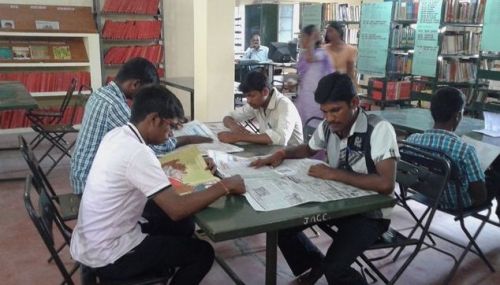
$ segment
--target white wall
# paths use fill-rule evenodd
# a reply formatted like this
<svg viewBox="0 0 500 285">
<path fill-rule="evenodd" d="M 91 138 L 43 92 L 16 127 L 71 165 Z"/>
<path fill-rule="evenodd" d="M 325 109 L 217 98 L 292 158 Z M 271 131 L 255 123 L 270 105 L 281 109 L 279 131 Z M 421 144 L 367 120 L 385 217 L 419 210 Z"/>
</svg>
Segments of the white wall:
<svg viewBox="0 0 500 285">
<path fill-rule="evenodd" d="M 194 5 L 194 41 L 195 45 L 194 54 L 195 100 L 195 118 L 204 121 L 220 121 L 225 114 L 234 108 L 234 92 L 233 88 L 234 76 L 233 43 L 234 37 L 234 0 L 196 0 L 196 5 Z"/>
</svg>

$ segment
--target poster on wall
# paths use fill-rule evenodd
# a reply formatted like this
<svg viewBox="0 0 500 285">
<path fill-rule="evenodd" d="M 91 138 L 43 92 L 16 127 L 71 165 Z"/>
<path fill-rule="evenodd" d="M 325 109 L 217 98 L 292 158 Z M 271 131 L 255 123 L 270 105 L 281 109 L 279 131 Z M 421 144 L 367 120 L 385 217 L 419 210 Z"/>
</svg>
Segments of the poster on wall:
<svg viewBox="0 0 500 285">
<path fill-rule="evenodd" d="M 421 0 L 419 3 L 418 17 L 415 36 L 415 42 L 412 69 L 412 74 L 417 75 L 433 77 L 436 75 L 437 58 L 439 49 L 439 33 L 441 18 L 442 0 Z"/>
<path fill-rule="evenodd" d="M 361 8 L 361 16 L 358 52 L 358 57 L 357 68 L 359 73 L 377 76 L 385 76 L 386 70 L 386 64 L 388 49 L 392 9 L 392 2 L 385 2 L 381 3 L 371 3 L 363 4 Z"/>
<path fill-rule="evenodd" d="M 500 52 L 500 38 L 498 35 L 500 27 L 500 1 L 486 1 L 484 20 L 482 35 L 481 46 L 481 50 L 488 51 L 496 52 Z"/>
</svg>

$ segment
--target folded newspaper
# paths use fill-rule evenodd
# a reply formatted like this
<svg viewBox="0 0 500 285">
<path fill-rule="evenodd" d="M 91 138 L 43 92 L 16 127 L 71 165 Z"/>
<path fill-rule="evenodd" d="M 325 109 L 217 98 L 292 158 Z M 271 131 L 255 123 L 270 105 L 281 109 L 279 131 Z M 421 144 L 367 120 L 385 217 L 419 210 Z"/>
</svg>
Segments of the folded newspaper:
<svg viewBox="0 0 500 285">
<path fill-rule="evenodd" d="M 208 185 L 217 182 L 219 179 L 212 174 L 206 167 L 206 163 L 198 149 L 193 145 L 191 145 L 186 147 L 169 153 L 159 158 L 161 164 L 163 169 L 169 178 L 170 182 L 176 191 L 178 193 L 182 195 L 190 193 L 195 190 L 196 187 L 201 184 Z"/>
<path fill-rule="evenodd" d="M 212 138 L 213 142 L 209 143 L 196 144 L 197 147 L 203 155 L 206 155 L 208 150 L 214 150 L 221 151 L 229 153 L 240 152 L 244 150 L 243 148 L 230 144 L 224 143 L 219 141 L 216 134 L 206 125 L 198 121 L 194 120 L 183 125 L 181 129 L 173 131 L 174 136 L 195 135 L 203 136 Z"/>
<path fill-rule="evenodd" d="M 308 159 L 287 159 L 279 166 L 275 168 L 267 167 L 263 167 L 256 169 L 249 166 L 250 162 L 256 158 L 244 158 L 217 151 L 209 151 L 208 154 L 215 162 L 221 177 L 227 177 L 238 174 L 243 177 L 246 188 L 245 196 L 251 206 L 257 211 L 268 211 L 286 208 L 310 202 L 322 202 L 345 199 L 376 194 L 376 192 L 364 190 L 338 182 L 311 177 L 307 173 L 310 167 L 324 162 L 318 160 Z"/>
</svg>

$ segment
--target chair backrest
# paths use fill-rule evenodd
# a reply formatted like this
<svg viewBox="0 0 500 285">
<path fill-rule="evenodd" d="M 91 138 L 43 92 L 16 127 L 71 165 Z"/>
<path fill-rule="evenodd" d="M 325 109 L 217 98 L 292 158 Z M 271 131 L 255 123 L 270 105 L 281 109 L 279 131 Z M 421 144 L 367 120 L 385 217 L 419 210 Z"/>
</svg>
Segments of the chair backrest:
<svg viewBox="0 0 500 285">
<path fill-rule="evenodd" d="M 431 202 L 430 205 L 436 208 L 450 176 L 450 162 L 445 158 L 437 155 L 429 151 L 425 148 L 405 142 L 400 142 L 400 150 L 401 157 L 397 167 L 397 176 L 396 180 L 399 184 L 402 191 L 409 189 L 421 195 Z"/>
<path fill-rule="evenodd" d="M 54 214 L 59 220 L 64 221 L 62 217 L 59 203 L 59 199 L 47 177 L 44 173 L 42 169 L 39 165 L 37 160 L 31 148 L 24 138 L 23 136 L 19 136 L 19 146 L 23 157 L 27 163 L 30 169 L 32 180 L 32 182 L 35 187 L 35 189 L 39 195 L 44 195 L 48 197 L 48 203 L 52 204 Z M 64 223 L 62 224 L 66 232 L 72 233 L 72 229 Z"/>
<path fill-rule="evenodd" d="M 304 143 L 308 143 L 317 127 L 322 120 L 323 122 L 323 118 L 317 117 L 311 117 L 304 122 L 303 129 Z"/>
<path fill-rule="evenodd" d="M 56 216 L 54 206 L 50 201 L 51 199 L 47 197 L 44 191 L 40 191 L 40 189 L 35 189 L 38 191 L 32 191 L 32 186 L 37 187 L 33 180 L 32 176 L 28 175 L 25 182 L 24 201 L 25 207 L 31 219 L 58 268 L 63 277 L 66 284 L 73 284 L 71 278 L 71 274 L 66 268 L 56 249 L 54 239 L 54 229 L 53 225 L 55 224 L 58 233 L 59 233 L 68 245 L 70 241 L 70 236 L 64 227 L 64 223 Z M 38 210 L 33 206 L 36 199 L 39 206 Z M 34 193 L 38 193 L 38 197 L 35 197 Z"/>
<path fill-rule="evenodd" d="M 59 109 L 59 113 L 62 115 L 64 115 L 64 113 L 70 102 L 76 87 L 77 80 L 74 78 L 72 78 L 72 79 L 69 86 L 68 87 L 66 94 L 60 105 Z"/>
</svg>

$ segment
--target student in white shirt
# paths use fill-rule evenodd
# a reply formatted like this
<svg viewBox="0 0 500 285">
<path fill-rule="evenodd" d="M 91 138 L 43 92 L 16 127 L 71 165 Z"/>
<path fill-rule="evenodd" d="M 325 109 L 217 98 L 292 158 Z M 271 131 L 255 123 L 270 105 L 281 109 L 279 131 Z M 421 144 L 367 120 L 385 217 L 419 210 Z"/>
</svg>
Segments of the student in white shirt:
<svg viewBox="0 0 500 285">
<path fill-rule="evenodd" d="M 127 125 L 113 129 L 105 135 L 99 147 L 90 171 L 82 198 L 76 227 L 73 232 L 70 248 L 71 254 L 75 260 L 95 269 L 100 278 L 111 280 L 123 280 L 147 273 L 163 275 L 172 268 L 178 268 L 170 284 L 198 284 L 210 269 L 214 258 L 213 249 L 209 243 L 176 232 L 175 228 L 151 227 L 151 229 L 164 229 L 145 233 L 140 224 L 142 212 L 148 200 L 152 200 L 174 221 L 179 221 L 194 214 L 222 196 L 232 194 L 241 194 L 246 191 L 241 177 L 235 176 L 224 179 L 203 191 L 180 196 L 173 190 L 166 175 L 162 169 L 159 161 L 148 144 L 158 144 L 165 141 L 171 129 L 184 116 L 181 103 L 173 94 L 161 85 L 150 85 L 140 89 L 134 99 L 130 121 Z"/>
<path fill-rule="evenodd" d="M 223 118 L 223 123 L 231 131 L 220 132 L 218 135 L 219 140 L 226 143 L 247 142 L 261 144 L 291 146 L 298 145 L 303 142 L 302 124 L 299 113 L 291 100 L 280 93 L 269 85 L 266 75 L 257 71 L 252 71 L 247 76 L 244 81 L 240 84 L 239 88 L 247 99 L 247 103 L 242 107 L 235 110 L 227 116 Z M 258 120 L 259 134 L 252 133 L 238 123 L 254 118 Z"/>
</svg>

